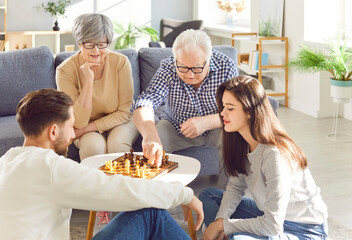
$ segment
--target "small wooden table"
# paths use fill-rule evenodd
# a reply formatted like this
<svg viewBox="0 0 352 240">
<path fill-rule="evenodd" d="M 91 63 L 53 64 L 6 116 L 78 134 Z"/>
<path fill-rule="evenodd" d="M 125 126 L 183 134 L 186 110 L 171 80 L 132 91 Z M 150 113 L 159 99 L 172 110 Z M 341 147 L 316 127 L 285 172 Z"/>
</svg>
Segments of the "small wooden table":
<svg viewBox="0 0 352 240">
<path fill-rule="evenodd" d="M 159 178 L 158 181 L 171 182 L 179 182 L 186 186 L 194 180 L 197 176 L 200 170 L 200 163 L 197 159 L 185 156 L 173 154 L 168 154 L 170 161 L 178 162 L 178 167 L 175 169 Z M 106 163 L 104 161 L 112 160 L 123 155 L 125 153 L 113 153 L 111 154 L 96 155 L 87 158 L 83 160 L 81 164 L 90 167 L 94 168 L 98 168 Z M 87 235 L 86 239 L 89 240 L 92 238 L 95 221 L 96 215 L 96 211 L 91 211 L 90 213 L 88 225 Z M 188 223 L 191 239 L 196 240 L 196 233 L 194 227 L 194 222 L 192 212 L 190 215 Z M 141 152 L 137 152 L 134 154 L 142 154 Z"/>
</svg>

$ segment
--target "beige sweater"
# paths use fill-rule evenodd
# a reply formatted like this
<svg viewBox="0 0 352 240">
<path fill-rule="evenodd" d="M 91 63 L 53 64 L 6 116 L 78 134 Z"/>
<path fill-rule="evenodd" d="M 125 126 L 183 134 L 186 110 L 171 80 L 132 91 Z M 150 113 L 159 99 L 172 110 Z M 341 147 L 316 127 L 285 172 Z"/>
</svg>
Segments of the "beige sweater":
<svg viewBox="0 0 352 240">
<path fill-rule="evenodd" d="M 79 96 L 85 80 L 80 70 L 79 59 L 79 52 L 67 59 L 57 68 L 56 75 L 56 81 L 58 89 L 68 94 L 74 102 L 74 112 L 75 120 L 74 127 L 80 129 L 86 126 L 90 122 L 94 121 L 97 127 L 99 132 L 104 132 L 130 120 L 130 110 L 133 99 L 133 85 L 131 65 L 127 57 L 116 52 L 108 51 L 106 56 L 104 70 L 101 79 L 94 81 L 93 100 L 92 109 L 87 109 L 82 106 L 77 99 Z"/>
</svg>

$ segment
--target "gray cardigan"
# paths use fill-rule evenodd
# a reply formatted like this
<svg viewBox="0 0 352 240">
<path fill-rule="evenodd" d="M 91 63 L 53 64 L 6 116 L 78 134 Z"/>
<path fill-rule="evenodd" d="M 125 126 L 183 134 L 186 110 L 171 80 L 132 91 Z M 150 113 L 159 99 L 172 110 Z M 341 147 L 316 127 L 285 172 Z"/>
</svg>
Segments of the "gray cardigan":
<svg viewBox="0 0 352 240">
<path fill-rule="evenodd" d="M 236 177 L 231 177 L 225 191 L 216 219 L 223 218 L 224 230 L 227 235 L 237 232 L 246 232 L 255 234 L 261 236 L 274 236 L 283 231 L 283 224 L 285 220 L 303 223 L 321 224 L 327 220 L 327 208 L 320 194 L 320 188 L 316 186 L 315 182 L 308 168 L 304 170 L 291 170 L 287 160 L 285 160 L 276 147 L 259 143 L 255 150 L 248 154 L 248 176 L 241 174 Z M 256 218 L 248 219 L 229 219 L 240 202 L 246 188 L 248 189 L 252 195 L 259 209 L 264 212 L 264 215 Z"/>
</svg>

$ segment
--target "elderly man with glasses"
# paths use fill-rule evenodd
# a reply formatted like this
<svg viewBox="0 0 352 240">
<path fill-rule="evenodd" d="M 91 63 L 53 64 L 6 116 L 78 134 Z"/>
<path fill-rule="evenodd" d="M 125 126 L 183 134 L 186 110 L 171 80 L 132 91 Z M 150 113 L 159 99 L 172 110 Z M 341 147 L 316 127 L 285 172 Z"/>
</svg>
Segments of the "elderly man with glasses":
<svg viewBox="0 0 352 240">
<path fill-rule="evenodd" d="M 73 106 L 75 119 L 74 126 L 76 138 L 74 144 L 78 147 L 81 161 L 90 156 L 100 154 L 119 152 L 128 152 L 139 134 L 131 119 L 130 112 L 133 99 L 133 83 L 131 65 L 127 57 L 116 52 L 107 49 L 111 42 L 113 37 L 113 24 L 109 18 L 101 14 L 84 14 L 76 18 L 72 30 L 73 36 L 79 47 L 79 51 L 60 65 L 57 69 L 56 78 L 58 89 L 69 95 L 74 102 Z"/>
<path fill-rule="evenodd" d="M 176 39 L 172 47 L 173 56 L 162 61 L 160 67 L 147 88 L 136 101 L 132 108 L 134 121 L 143 138 L 142 146 L 144 155 L 154 164 L 159 165 L 162 157 L 162 149 L 169 153 L 193 146 L 200 146 L 204 145 L 217 148 L 221 172 L 217 186 L 224 188 L 227 182 L 223 169 L 222 154 L 221 121 L 218 114 L 216 100 L 216 90 L 220 84 L 238 75 L 235 63 L 228 57 L 212 48 L 210 39 L 204 31 L 189 29 L 180 34 Z M 165 101 L 166 106 L 159 122 L 155 125 L 154 118 L 154 111 Z"/>
</svg>

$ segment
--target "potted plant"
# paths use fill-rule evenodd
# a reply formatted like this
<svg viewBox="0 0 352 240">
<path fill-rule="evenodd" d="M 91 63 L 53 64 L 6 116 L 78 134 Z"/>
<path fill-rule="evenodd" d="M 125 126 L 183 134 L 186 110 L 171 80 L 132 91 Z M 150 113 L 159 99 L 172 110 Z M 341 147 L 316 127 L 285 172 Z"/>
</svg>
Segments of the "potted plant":
<svg viewBox="0 0 352 240">
<path fill-rule="evenodd" d="M 346 44 L 347 42 L 345 38 L 342 44 L 339 36 L 337 41 L 330 41 L 329 48 L 330 53 L 326 54 L 316 49 L 310 48 L 304 45 L 301 45 L 296 57 L 296 58 L 289 62 L 289 66 L 290 66 L 298 70 L 312 73 L 322 71 L 328 71 L 331 75 L 330 83 L 331 87 L 331 95 L 333 98 L 334 102 L 340 103 L 344 102 L 348 102 L 351 97 L 352 99 L 352 51 Z"/>
<path fill-rule="evenodd" d="M 139 38 L 143 36 L 150 36 L 151 40 L 155 42 L 159 40 L 158 34 L 156 30 L 154 28 L 143 25 L 141 26 L 135 26 L 131 23 L 129 23 L 127 29 L 125 29 L 123 25 L 115 22 L 114 25 L 114 31 L 119 35 L 116 41 L 115 47 L 113 48 L 117 49 L 134 48 L 136 47 L 136 42 L 137 38 Z"/>
<path fill-rule="evenodd" d="M 43 2 L 40 7 L 39 5 L 37 8 L 37 9 L 42 10 L 51 14 L 52 17 L 56 17 L 56 18 L 53 29 L 55 31 L 61 30 L 60 29 L 58 25 L 57 18 L 60 16 L 64 16 L 66 10 L 66 6 L 71 2 L 68 0 L 59 0 L 55 1 L 50 1 L 45 4 Z"/>
</svg>

